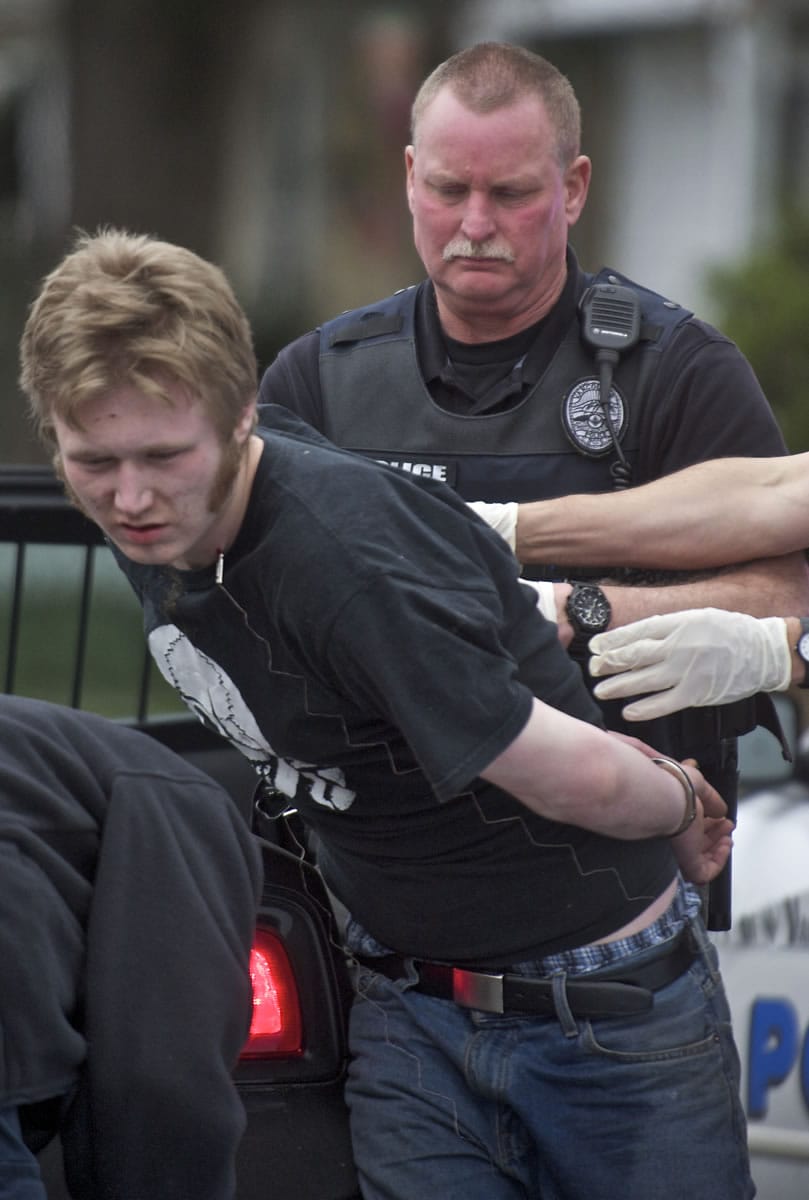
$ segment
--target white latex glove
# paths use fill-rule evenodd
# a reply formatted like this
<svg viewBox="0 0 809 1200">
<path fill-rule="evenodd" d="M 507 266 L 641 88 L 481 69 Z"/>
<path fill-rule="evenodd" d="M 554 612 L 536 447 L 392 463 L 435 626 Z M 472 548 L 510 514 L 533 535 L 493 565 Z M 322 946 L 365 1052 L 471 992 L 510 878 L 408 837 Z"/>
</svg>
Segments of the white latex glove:
<svg viewBox="0 0 809 1200">
<path fill-rule="evenodd" d="M 555 585 L 548 581 L 536 581 L 521 579 L 522 584 L 536 592 L 536 599 L 537 607 L 545 618 L 555 623 L 557 619 L 557 609 L 555 597 Z"/>
<path fill-rule="evenodd" d="M 791 680 L 791 654 L 784 618 L 759 618 L 709 607 L 654 616 L 594 636 L 590 641 L 590 671 L 593 676 L 613 675 L 596 686 L 595 695 L 603 700 L 650 694 L 625 706 L 622 714 L 629 720 L 647 720 L 690 707 L 727 703 L 764 691 L 785 691 Z"/>
<path fill-rule="evenodd" d="M 499 503 L 479 501 L 475 502 L 468 502 L 468 507 L 474 511 L 496 531 L 508 544 L 512 552 L 516 552 L 516 530 L 519 505 L 515 502 Z"/>
<path fill-rule="evenodd" d="M 468 502 L 468 506 L 493 528 L 508 544 L 512 552 L 516 552 L 516 530 L 519 506 L 516 502 L 500 503 L 478 501 Z M 537 594 L 537 607 L 545 618 L 555 623 L 557 622 L 557 609 L 555 597 L 554 584 L 548 581 L 520 580 L 527 586 L 535 590 Z"/>
</svg>

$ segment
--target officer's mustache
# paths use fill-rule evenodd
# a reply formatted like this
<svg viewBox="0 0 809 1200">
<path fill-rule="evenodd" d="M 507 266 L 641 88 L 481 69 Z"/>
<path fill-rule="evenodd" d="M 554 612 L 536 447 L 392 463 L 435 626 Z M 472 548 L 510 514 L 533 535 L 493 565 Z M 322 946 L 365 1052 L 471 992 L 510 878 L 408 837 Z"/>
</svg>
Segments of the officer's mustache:
<svg viewBox="0 0 809 1200">
<path fill-rule="evenodd" d="M 472 258 L 501 260 L 508 263 L 513 263 L 515 259 L 514 253 L 506 243 L 498 241 L 476 242 L 460 237 L 452 240 L 443 248 L 442 257 L 444 261 L 449 261 L 454 258 Z"/>
</svg>

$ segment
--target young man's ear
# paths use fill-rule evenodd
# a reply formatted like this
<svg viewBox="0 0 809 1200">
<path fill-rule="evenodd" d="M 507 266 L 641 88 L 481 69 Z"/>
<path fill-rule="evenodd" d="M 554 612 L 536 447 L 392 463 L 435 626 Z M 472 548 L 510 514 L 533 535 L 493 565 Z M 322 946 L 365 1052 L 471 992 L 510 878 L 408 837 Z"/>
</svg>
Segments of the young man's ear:
<svg viewBox="0 0 809 1200">
<path fill-rule="evenodd" d="M 243 445 L 256 426 L 257 422 L 257 401 L 254 397 L 244 408 L 238 420 L 234 430 L 234 437 L 238 444 Z"/>
</svg>

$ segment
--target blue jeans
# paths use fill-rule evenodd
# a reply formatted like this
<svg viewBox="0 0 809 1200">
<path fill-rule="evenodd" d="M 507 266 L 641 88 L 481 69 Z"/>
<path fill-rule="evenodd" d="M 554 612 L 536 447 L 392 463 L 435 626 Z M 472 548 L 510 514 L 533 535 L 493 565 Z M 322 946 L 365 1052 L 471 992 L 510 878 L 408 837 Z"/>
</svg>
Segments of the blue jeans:
<svg viewBox="0 0 809 1200">
<path fill-rule="evenodd" d="M 23 1141 L 17 1109 L 13 1107 L 0 1110 L 0 1199 L 5 1200 L 48 1200 L 42 1180 L 36 1158 Z"/>
<path fill-rule="evenodd" d="M 412 1200 L 416 1197 L 467 1200 L 749 1200 L 756 1192 L 749 1173 L 745 1120 L 739 1097 L 739 1063 L 716 955 L 698 918 L 687 918 L 700 951 L 696 961 L 679 979 L 655 994 L 653 1010 L 638 1016 L 576 1020 L 561 1000 L 554 1018 L 486 1014 L 415 992 L 406 980 L 394 981 L 361 967 L 350 1023 L 351 1064 L 346 1092 L 350 1108 L 355 1156 L 365 1200 Z M 650 946 L 642 934 L 599 950 L 599 958 L 635 965 L 661 955 L 666 941 Z M 565 973 L 577 974 L 574 962 Z"/>
</svg>

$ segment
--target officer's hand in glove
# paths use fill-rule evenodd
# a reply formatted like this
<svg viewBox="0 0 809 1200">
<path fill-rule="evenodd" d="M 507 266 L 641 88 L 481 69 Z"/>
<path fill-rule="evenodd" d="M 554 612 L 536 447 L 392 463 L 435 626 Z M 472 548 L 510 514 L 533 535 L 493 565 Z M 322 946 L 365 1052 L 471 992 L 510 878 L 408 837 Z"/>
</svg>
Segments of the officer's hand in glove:
<svg viewBox="0 0 809 1200">
<path fill-rule="evenodd" d="M 467 506 L 472 510 L 495 530 L 506 541 L 513 553 L 516 548 L 516 531 L 519 505 L 515 502 L 501 503 L 478 501 L 470 501 Z"/>
<path fill-rule="evenodd" d="M 516 531 L 519 505 L 515 502 L 501 503 L 478 501 L 470 501 L 467 505 L 507 542 L 513 553 L 516 549 Z M 557 622 L 557 606 L 555 596 L 555 585 L 547 581 L 520 580 L 524 585 L 533 589 L 536 593 L 537 607 L 546 619 Z"/>
<path fill-rule="evenodd" d="M 546 619 L 553 622 L 557 622 L 557 607 L 555 595 L 555 586 L 552 582 L 521 579 L 520 583 L 531 590 L 536 596 L 536 606 Z"/>
<path fill-rule="evenodd" d="M 783 691 L 791 681 L 791 654 L 784 618 L 759 618 L 709 607 L 654 616 L 594 636 L 590 641 L 590 671 L 593 676 L 613 676 L 598 683 L 594 695 L 603 700 L 645 695 L 622 709 L 625 719 L 648 720 L 689 707 L 727 703 L 764 691 Z"/>
</svg>

